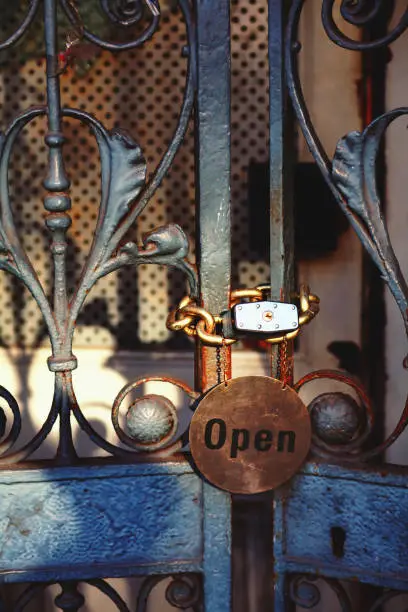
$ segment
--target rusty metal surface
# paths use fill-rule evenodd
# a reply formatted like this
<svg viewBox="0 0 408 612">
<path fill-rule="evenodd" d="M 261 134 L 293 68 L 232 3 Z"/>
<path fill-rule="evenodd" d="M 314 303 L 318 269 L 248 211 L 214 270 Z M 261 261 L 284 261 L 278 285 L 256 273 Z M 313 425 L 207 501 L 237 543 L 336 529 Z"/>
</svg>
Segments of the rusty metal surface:
<svg viewBox="0 0 408 612">
<path fill-rule="evenodd" d="M 311 426 L 308 410 L 299 397 L 289 386 L 283 387 L 281 382 L 268 377 L 252 376 L 233 379 L 214 388 L 199 402 L 190 426 L 190 447 L 195 464 L 201 473 L 213 484 L 232 493 L 247 494 L 255 494 L 274 489 L 293 476 L 306 458 L 310 447 L 311 437 Z"/>
<path fill-rule="evenodd" d="M 269 208 L 270 246 L 269 244 L 270 266 L 269 274 L 271 289 L 271 297 L 281 299 L 293 289 L 294 277 L 293 213 L 291 193 L 290 168 L 291 129 L 285 101 L 284 67 L 282 61 L 285 9 L 287 3 L 282 0 L 268 0 L 268 38 L 266 42 L 268 51 L 269 109 L 269 147 L 270 189 Z M 235 513 L 237 517 L 244 516 L 248 529 L 234 534 L 234 572 L 239 576 L 239 567 L 244 566 L 246 571 L 247 585 L 242 581 L 234 585 L 234 609 L 238 612 L 269 612 L 272 606 L 271 602 L 274 583 L 268 576 L 274 575 L 270 551 L 273 546 L 272 537 L 268 538 L 269 531 L 265 529 L 263 533 L 250 525 L 267 525 L 272 515 L 272 500 L 267 498 L 256 504 L 241 500 L 236 504 Z M 277 376 L 279 369 L 278 347 L 271 347 L 271 376 Z M 292 352 L 292 347 L 288 347 L 289 360 Z"/>
<path fill-rule="evenodd" d="M 378 187 L 376 165 L 381 141 L 390 125 L 399 118 L 408 115 L 408 107 L 393 109 L 374 119 L 362 132 L 352 131 L 339 139 L 332 159 L 330 159 L 319 138 L 304 97 L 299 72 L 299 55 L 301 48 L 299 38 L 299 23 L 306 0 L 294 0 L 290 8 L 285 45 L 285 60 L 287 84 L 293 107 L 308 146 L 323 176 L 341 209 L 347 217 L 363 246 L 379 270 L 400 311 L 406 330 L 408 334 L 408 286 L 393 248 L 389 234 Z M 335 25 L 333 0 L 324 0 L 322 6 L 322 22 L 328 36 L 333 42 L 351 51 L 371 50 L 388 44 L 400 36 L 407 28 L 408 8 L 387 36 L 383 36 L 376 40 L 362 41 L 352 40 Z M 362 28 L 376 19 L 386 3 L 379 1 L 371 11 L 366 1 L 351 4 L 343 2 L 341 11 L 344 21 Z M 398 439 L 408 425 L 408 400 L 406 400 L 397 423 L 385 441 L 359 455 L 360 459 L 372 459 L 378 457 Z M 351 456 L 345 451 L 344 457 L 348 462 Z M 408 363 L 406 358 L 402 366 L 407 367 Z"/>
<path fill-rule="evenodd" d="M 58 6 L 72 22 L 77 36 L 93 42 L 103 49 L 128 50 L 142 45 L 157 31 L 159 16 L 138 11 L 134 2 L 131 9 L 133 21 L 146 28 L 135 34 L 132 41 L 115 43 L 100 39 L 87 30 L 76 2 L 44 0 L 42 12 L 45 56 L 45 104 L 18 113 L 1 137 L 0 164 L 1 213 L 0 218 L 0 268 L 10 274 L 16 283 L 27 288 L 36 302 L 43 318 L 44 335 L 49 337 L 52 353 L 47 362 L 50 370 L 55 374 L 54 395 L 47 419 L 31 440 L 16 452 L 7 453 L 9 443 L 4 450 L 0 463 L 6 465 L 29 457 L 45 440 L 59 417 L 59 442 L 56 455 L 56 462 L 70 464 L 78 459 L 72 436 L 71 415 L 93 442 L 113 455 L 131 458 L 131 453 L 109 443 L 95 431 L 81 410 L 75 395 L 72 372 L 78 365 L 73 349 L 73 340 L 78 319 L 84 308 L 84 304 L 99 279 L 125 267 L 133 268 L 143 264 L 170 265 L 185 272 L 192 295 L 197 295 L 197 273 L 187 258 L 189 245 L 183 230 L 176 224 L 159 227 L 133 242 L 129 232 L 160 185 L 182 143 L 189 124 L 195 96 L 195 46 L 191 6 L 188 0 L 180 0 L 179 6 L 183 15 L 189 48 L 183 100 L 180 107 L 178 122 L 169 143 L 164 147 L 158 165 L 148 177 L 146 158 L 135 136 L 118 127 L 108 131 L 102 122 L 81 108 L 63 107 L 61 99 L 61 77 L 66 67 L 60 65 Z M 25 247 L 15 221 L 9 187 L 9 169 L 11 154 L 24 127 L 40 117 L 46 117 L 45 146 L 48 160 L 42 175 L 45 192 L 43 199 L 45 211 L 44 219 L 50 245 L 46 255 L 52 271 L 52 301 Z M 63 118 L 69 118 L 89 130 L 95 142 L 100 164 L 100 195 L 93 238 L 79 276 L 71 287 L 68 281 L 69 234 L 73 216 L 69 177 L 65 168 Z M 117 26 L 128 26 L 124 14 L 120 11 L 112 17 Z M 17 442 L 18 420 L 14 411 L 14 426 L 12 443 Z M 33 24 L 34 12 L 22 26 L 24 32 Z M 0 44 L 1 52 L 14 40 L 13 35 Z M 72 34 L 65 33 L 66 42 Z M 126 444 L 131 439 L 122 437 Z"/>
<path fill-rule="evenodd" d="M 97 48 L 85 72 L 74 64 L 61 77 L 63 102 L 67 107 L 86 103 L 86 110 L 101 119 L 109 130 L 118 125 L 138 135 L 138 140 L 147 157 L 148 173 L 158 163 L 164 144 L 171 139 L 183 93 L 186 58 L 180 52 L 179 43 L 185 44 L 185 28 L 180 10 L 170 10 L 167 2 L 163 7 L 159 28 L 149 43 L 134 50 L 114 54 Z M 251 159 L 261 162 L 268 160 L 267 37 L 267 0 L 257 0 L 255 4 L 234 0 L 231 4 L 232 62 L 232 110 L 231 154 L 233 217 L 233 274 L 235 286 L 250 286 L 268 280 L 269 266 L 253 250 L 250 244 L 247 167 Z M 168 311 L 184 294 L 186 288 L 183 274 L 170 272 L 163 266 L 140 265 L 137 269 L 127 268 L 99 280 L 88 300 L 78 322 L 74 343 L 78 347 L 108 347 L 126 349 L 158 347 L 156 343 L 166 343 L 173 349 L 178 338 L 170 334 L 163 323 Z M 100 192 L 98 155 L 92 135 L 71 120 L 64 118 L 64 130 L 67 136 L 63 151 L 70 180 L 73 216 L 68 247 L 68 283 L 70 287 L 80 275 L 94 229 Z M 10 173 L 13 180 L 12 196 L 18 190 L 19 198 L 15 221 L 23 235 L 22 240 L 35 262 L 43 283 L 49 292 L 52 279 L 45 254 L 46 234 L 41 225 L 41 180 L 32 178 L 33 169 L 40 170 L 46 162 L 45 148 L 36 144 L 43 139 L 45 121 L 41 117 L 25 127 L 19 139 L 24 154 L 17 153 L 11 159 Z M 130 234 L 134 240 L 166 222 L 180 224 L 191 239 L 194 234 L 195 221 L 194 178 L 194 132 L 192 122 L 185 139 L 164 182 L 157 191 Z M 22 44 L 8 62 L 0 56 L 0 97 L 2 125 L 23 107 L 43 103 L 45 78 L 39 65 L 44 59 L 40 39 L 32 55 L 25 56 L 24 65 L 19 60 L 26 47 Z M 12 281 L 7 275 L 0 275 L 0 304 L 3 314 L 0 324 L 0 339 L 8 347 L 35 347 L 41 332 L 41 315 L 27 292 L 17 293 Z M 86 21 L 93 5 L 97 8 L 98 0 L 80 1 Z M 32 50 L 31 37 L 40 29 L 35 24 L 25 37 Z M 194 262 L 195 241 L 190 239 L 191 256 Z M 0 22 L 0 36 L 7 24 Z M 18 303 L 18 312 L 13 308 L 12 303 Z M 150 289 L 153 284 L 156 290 L 154 296 Z M 179 345 L 188 349 L 188 342 Z"/>
<path fill-rule="evenodd" d="M 76 399 L 72 372 L 79 364 L 73 352 L 73 336 L 85 302 L 99 280 L 118 270 L 148 264 L 169 265 L 185 273 L 191 297 L 198 298 L 198 274 L 188 257 L 189 245 L 185 232 L 175 223 L 155 228 L 140 237 L 131 231 L 170 169 L 189 126 L 197 91 L 197 76 L 201 78 L 198 99 L 215 101 L 209 76 L 221 69 L 220 84 L 226 87 L 223 103 L 225 114 L 216 135 L 222 147 L 215 167 L 204 122 L 197 120 L 200 154 L 208 160 L 209 175 L 203 163 L 200 172 L 203 207 L 208 209 L 202 233 L 208 243 L 212 212 L 222 214 L 223 241 L 229 233 L 229 159 L 223 171 L 218 165 L 229 150 L 229 60 L 224 55 L 224 45 L 229 43 L 229 10 L 220 2 L 220 20 L 214 21 L 214 2 L 198 1 L 198 12 L 201 16 L 198 40 L 198 62 L 193 7 L 191 0 L 177 0 L 184 22 L 183 37 L 178 38 L 178 50 L 187 60 L 184 72 L 185 86 L 170 140 L 163 142 L 158 162 L 149 175 L 146 154 L 138 142 L 137 130 L 131 134 L 116 125 L 110 129 L 81 105 L 63 106 L 61 81 L 74 47 L 91 42 L 104 51 L 127 51 L 147 45 L 158 28 L 162 10 L 156 0 L 134 0 L 126 4 L 105 0 L 99 4 L 102 15 L 121 31 L 138 26 L 116 42 L 84 23 L 84 4 L 73 0 L 33 0 L 23 24 L 0 44 L 0 51 L 6 50 L 32 26 L 37 7 L 45 46 L 45 60 L 37 68 L 45 72 L 43 104 L 16 113 L 0 140 L 0 267 L 31 293 L 43 317 L 43 336 L 49 338 L 52 353 L 47 362 L 55 380 L 54 395 L 48 416 L 26 445 L 18 439 L 22 415 L 12 395 L 0 387 L 0 397 L 5 400 L 15 421 L 8 431 L 4 426 L 1 467 L 27 459 L 42 445 L 57 422 L 59 426 L 58 449 L 44 471 L 32 468 L 23 484 L 21 471 L 11 470 L 1 500 L 5 529 L 0 541 L 3 553 L 2 581 L 20 581 L 27 569 L 27 579 L 59 581 L 63 589 L 54 602 L 59 609 L 77 610 L 84 604 L 75 581 L 90 577 L 194 571 L 203 574 L 204 609 L 223 612 L 230 604 L 230 498 L 202 482 L 185 461 L 177 460 L 187 473 L 180 476 L 164 456 L 181 449 L 176 411 L 171 402 L 153 394 L 136 400 L 129 408 L 127 432 L 121 425 L 120 407 L 127 394 L 147 380 L 138 380 L 121 390 L 112 409 L 112 422 L 120 442 L 112 445 L 86 417 Z M 50 270 L 52 292 L 44 285 L 22 241 L 10 197 L 10 158 L 23 128 L 39 118 L 45 119 L 44 144 L 46 163 L 37 174 L 45 189 L 42 215 L 46 228 L 47 247 L 44 251 Z M 64 119 L 90 132 L 100 167 L 100 198 L 95 198 L 95 227 L 77 278 L 68 282 L 69 242 L 73 216 L 70 179 L 65 162 Z M 74 418 L 88 439 L 116 459 L 140 466 L 119 465 L 117 478 L 109 478 L 109 459 L 96 470 L 94 464 L 77 467 L 79 461 L 71 427 Z M 181 576 L 167 591 L 168 602 L 181 609 L 201 607 L 202 594 L 186 596 L 186 582 Z M 128 609 L 101 580 L 97 585 L 120 610 Z M 223 41 L 215 58 L 206 38 L 211 35 L 214 41 Z M 222 284 L 213 290 L 223 304 L 228 296 Z M 145 449 L 154 453 L 158 472 L 150 478 L 155 462 L 142 455 Z M 16 609 L 25 607 L 34 588 L 29 589 Z M 170 380 L 180 389 L 192 394 L 185 384 Z M 66 20 L 60 30 L 58 8 Z M 212 195 L 210 187 L 220 182 Z M 18 450 L 8 452 L 15 442 Z M 145 609 L 146 600 L 137 609 Z M 229 284 L 230 267 L 226 271 Z"/>
<path fill-rule="evenodd" d="M 203 307 L 212 312 L 218 313 L 228 308 L 231 278 L 231 220 L 230 216 L 231 204 L 230 179 L 231 175 L 230 146 L 231 121 L 230 98 L 230 4 L 222 0 L 199 0 L 197 4 L 197 89 L 198 156 L 197 165 L 199 247 L 200 294 Z M 217 383 L 216 358 L 216 349 L 201 346 L 200 353 L 201 380 L 197 381 L 203 391 Z M 217 14 L 217 27 L 214 27 L 214 14 Z"/>
<path fill-rule="evenodd" d="M 342 466 L 311 462 L 304 465 L 299 474 L 276 493 L 275 534 L 275 551 L 276 569 L 278 573 L 300 573 L 350 579 L 380 586 L 408 591 L 407 554 L 408 533 L 406 529 L 408 500 L 407 469 L 388 466 L 387 471 L 359 466 L 347 468 Z"/>
<path fill-rule="evenodd" d="M 325 377 L 344 382 L 357 393 L 359 405 L 340 395 L 323 395 L 311 405 L 314 440 L 313 451 L 336 465 L 308 464 L 288 483 L 275 493 L 274 535 L 275 587 L 274 612 L 286 612 L 295 608 L 310 609 L 320 603 L 322 590 L 318 577 L 330 588 L 339 607 L 346 612 L 357 609 L 349 590 L 341 581 L 348 580 L 393 590 L 364 602 L 368 611 L 378 611 L 389 601 L 393 610 L 400 590 L 408 591 L 406 544 L 407 468 L 395 469 L 388 465 L 371 468 L 361 462 L 379 458 L 404 431 L 408 423 L 408 407 L 406 402 L 395 428 L 383 442 L 371 444 L 371 434 L 374 417 L 370 402 L 360 384 L 343 372 L 322 371 L 308 374 L 299 385 L 319 377 Z M 406 330 L 408 289 L 389 236 L 377 181 L 377 162 L 381 140 L 390 124 L 408 113 L 407 107 L 389 111 L 371 121 L 362 132 L 353 131 L 340 138 L 332 158 L 327 153 L 318 137 L 317 126 L 304 97 L 299 72 L 299 55 L 302 51 L 299 24 L 307 0 L 292 0 L 290 7 L 285 45 L 286 79 L 294 110 L 307 143 L 316 163 L 339 205 L 391 292 L 399 308 Z M 354 2 L 321 0 L 322 26 L 332 42 L 350 51 L 370 51 L 388 45 L 402 35 L 408 25 L 408 9 L 397 10 L 395 4 L 380 0 L 374 3 L 364 0 Z M 389 24 L 389 31 L 375 38 L 367 36 L 368 29 L 381 19 Z M 336 604 L 331 600 L 330 609 Z"/>
<path fill-rule="evenodd" d="M 272 297 L 278 299 L 288 299 L 294 284 L 294 238 L 293 201 L 291 173 L 291 166 L 293 162 L 293 129 L 290 120 L 285 83 L 284 65 L 282 61 L 284 45 L 285 9 L 285 3 L 280 0 L 269 0 L 269 67 L 270 105 L 270 280 Z"/>
</svg>

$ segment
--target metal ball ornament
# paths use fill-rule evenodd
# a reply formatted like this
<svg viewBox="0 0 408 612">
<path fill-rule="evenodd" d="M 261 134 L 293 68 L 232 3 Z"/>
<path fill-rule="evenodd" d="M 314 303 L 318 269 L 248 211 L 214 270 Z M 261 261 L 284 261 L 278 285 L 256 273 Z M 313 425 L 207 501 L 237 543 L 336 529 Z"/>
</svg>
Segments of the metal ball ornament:
<svg viewBox="0 0 408 612">
<path fill-rule="evenodd" d="M 177 427 L 177 414 L 174 405 L 166 398 L 162 396 L 152 394 L 136 399 L 130 406 L 126 415 L 126 422 L 125 427 L 127 435 L 140 447 L 142 447 L 146 450 L 153 450 L 163 445 L 172 438 L 176 431 Z"/>
<path fill-rule="evenodd" d="M 325 393 L 318 396 L 313 400 L 309 406 L 313 432 L 318 438 L 327 444 L 334 444 L 339 445 L 348 444 L 360 433 L 364 418 L 362 409 L 352 396 L 346 393 L 338 392 L 333 393 Z"/>
</svg>

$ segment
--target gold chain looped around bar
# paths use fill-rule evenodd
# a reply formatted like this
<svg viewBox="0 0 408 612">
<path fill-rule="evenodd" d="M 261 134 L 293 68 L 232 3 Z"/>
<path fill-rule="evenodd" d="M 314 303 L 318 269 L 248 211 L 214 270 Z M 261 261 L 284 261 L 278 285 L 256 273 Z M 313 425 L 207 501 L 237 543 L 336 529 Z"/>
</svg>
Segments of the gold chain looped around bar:
<svg viewBox="0 0 408 612">
<path fill-rule="evenodd" d="M 216 347 L 229 346 L 237 342 L 236 338 L 225 338 L 216 331 L 217 325 L 222 323 L 221 315 L 214 315 L 196 304 L 192 297 L 186 296 L 181 301 L 176 309 L 170 312 L 166 324 L 171 331 L 182 331 L 190 336 L 198 336 L 204 345 Z M 264 337 L 263 340 L 271 344 L 278 344 L 284 341 L 293 340 L 299 333 L 302 326 L 308 323 L 318 314 L 320 299 L 315 295 L 310 293 L 309 287 L 302 285 L 299 293 L 291 297 L 299 301 L 300 308 L 299 317 L 299 326 L 296 330 L 277 336 Z M 267 300 L 267 296 L 270 291 L 270 287 L 265 285 L 250 289 L 240 289 L 231 292 L 230 308 L 245 299 L 255 302 Z"/>
</svg>

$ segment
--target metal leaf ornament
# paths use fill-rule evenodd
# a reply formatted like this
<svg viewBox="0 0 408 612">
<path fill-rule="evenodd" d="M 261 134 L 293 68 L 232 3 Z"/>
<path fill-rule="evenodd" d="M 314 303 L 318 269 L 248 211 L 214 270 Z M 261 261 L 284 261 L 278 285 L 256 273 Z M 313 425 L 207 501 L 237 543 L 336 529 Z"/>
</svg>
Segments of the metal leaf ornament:
<svg viewBox="0 0 408 612">
<path fill-rule="evenodd" d="M 2 232 L 3 230 L 1 220 L 0 222 L 0 254 L 9 252 L 8 251 L 5 241 L 2 237 Z M 4 133 L 0 131 L 0 160 L 2 155 L 4 145 L 5 137 Z M 0 262 L 0 266 L 1 268 L 1 264 Z M 1 263 L 1 258 L 0 261 Z"/>
<path fill-rule="evenodd" d="M 185 258 L 188 254 L 188 241 L 181 227 L 176 224 L 161 227 L 145 235 L 143 241 L 144 251 L 140 254 L 144 257 L 148 259 L 152 257 L 156 258 L 160 256 L 170 255 L 178 259 Z"/>
<path fill-rule="evenodd" d="M 389 286 L 399 306 L 408 334 L 408 287 L 392 247 L 382 210 L 376 182 L 376 160 L 381 139 L 390 123 L 400 116 L 408 114 L 408 108 L 400 108 L 385 114 L 375 120 L 362 132 L 351 132 L 340 140 L 337 145 L 332 166 L 332 178 L 339 191 L 345 200 L 344 204 L 347 214 L 357 217 L 360 227 L 360 236 L 364 245 L 379 268 L 382 276 Z"/>
<path fill-rule="evenodd" d="M 149 199 L 152 194 L 152 183 L 146 184 L 146 162 L 141 148 L 126 131 L 119 129 L 108 131 L 93 117 L 83 112 L 72 109 L 64 109 L 65 115 L 80 119 L 89 125 L 93 132 L 97 141 L 101 160 L 101 201 L 94 239 L 80 282 L 71 300 L 67 337 L 72 338 L 76 320 L 90 290 L 98 279 L 124 266 L 142 263 L 154 263 L 174 266 L 186 273 L 192 295 L 197 295 L 197 277 L 195 269 L 186 259 L 188 252 L 188 241 L 180 226 L 170 225 L 156 230 L 145 237 L 142 250 L 131 241 L 123 245 L 121 238 L 125 236 L 128 228 L 135 222 L 141 211 L 140 201 L 149 192 Z"/>
<path fill-rule="evenodd" d="M 130 205 L 138 196 L 145 184 L 146 178 L 146 163 L 140 147 L 125 130 L 116 129 L 108 132 L 94 119 L 82 114 L 93 130 L 98 143 L 101 163 L 101 202 L 95 232 L 95 237 L 83 273 L 81 280 L 72 298 L 71 303 L 67 336 L 72 339 L 75 323 L 84 302 L 90 290 L 98 279 L 114 270 L 126 265 L 126 261 L 116 256 L 111 258 L 114 248 L 110 243 L 111 239 L 121 222 L 128 213 Z"/>
<path fill-rule="evenodd" d="M 188 239 L 181 227 L 176 224 L 172 224 L 158 228 L 143 237 L 143 249 L 139 249 L 134 243 L 130 242 L 126 243 L 119 252 L 128 257 L 128 263 L 141 264 L 147 263 L 169 265 L 177 268 L 181 270 L 186 274 L 190 287 L 190 295 L 197 296 L 198 290 L 197 279 L 195 269 L 187 260 L 189 249 Z"/>
<path fill-rule="evenodd" d="M 119 223 L 129 211 L 130 204 L 136 199 L 145 183 L 146 177 L 146 162 L 140 147 L 131 137 L 128 133 L 123 130 L 116 129 L 110 132 L 106 143 L 103 157 L 105 161 L 102 165 L 102 186 L 103 190 L 100 220 L 100 238 L 103 243 L 107 242 L 112 236 Z"/>
</svg>

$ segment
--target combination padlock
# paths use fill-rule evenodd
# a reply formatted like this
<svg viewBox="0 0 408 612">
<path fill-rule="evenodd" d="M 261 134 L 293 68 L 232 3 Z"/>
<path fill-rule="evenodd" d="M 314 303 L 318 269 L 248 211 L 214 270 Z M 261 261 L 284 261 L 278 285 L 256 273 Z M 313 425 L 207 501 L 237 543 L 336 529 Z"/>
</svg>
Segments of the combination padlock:
<svg viewBox="0 0 408 612">
<path fill-rule="evenodd" d="M 260 301 L 256 302 L 239 303 L 234 305 L 230 310 L 221 313 L 223 337 L 228 338 L 238 338 L 242 335 L 255 334 L 260 334 L 270 336 L 282 334 L 295 331 L 299 328 L 299 315 L 297 306 L 290 303 L 267 301 Z"/>
</svg>

